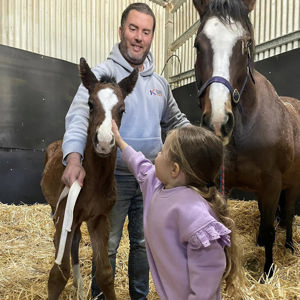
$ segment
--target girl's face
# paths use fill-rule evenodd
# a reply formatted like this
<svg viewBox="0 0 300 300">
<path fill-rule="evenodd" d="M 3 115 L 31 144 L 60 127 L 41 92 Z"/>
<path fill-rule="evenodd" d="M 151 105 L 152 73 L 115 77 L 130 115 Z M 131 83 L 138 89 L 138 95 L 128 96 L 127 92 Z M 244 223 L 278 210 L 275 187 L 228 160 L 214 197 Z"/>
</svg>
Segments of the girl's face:
<svg viewBox="0 0 300 300">
<path fill-rule="evenodd" d="M 172 167 L 173 163 L 167 158 L 167 154 L 169 142 L 171 138 L 171 135 L 168 135 L 163 146 L 161 150 L 158 154 L 155 160 L 155 176 L 166 186 L 170 183 Z"/>
</svg>

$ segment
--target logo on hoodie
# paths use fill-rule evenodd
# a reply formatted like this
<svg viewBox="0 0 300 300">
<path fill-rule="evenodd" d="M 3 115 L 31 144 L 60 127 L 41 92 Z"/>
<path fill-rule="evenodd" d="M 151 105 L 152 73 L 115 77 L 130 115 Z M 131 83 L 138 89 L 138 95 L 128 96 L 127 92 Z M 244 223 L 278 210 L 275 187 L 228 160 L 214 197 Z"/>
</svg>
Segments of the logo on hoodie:
<svg viewBox="0 0 300 300">
<path fill-rule="evenodd" d="M 162 96 L 162 91 L 161 91 L 157 89 L 151 89 L 150 91 L 150 95 L 158 96 Z"/>
</svg>

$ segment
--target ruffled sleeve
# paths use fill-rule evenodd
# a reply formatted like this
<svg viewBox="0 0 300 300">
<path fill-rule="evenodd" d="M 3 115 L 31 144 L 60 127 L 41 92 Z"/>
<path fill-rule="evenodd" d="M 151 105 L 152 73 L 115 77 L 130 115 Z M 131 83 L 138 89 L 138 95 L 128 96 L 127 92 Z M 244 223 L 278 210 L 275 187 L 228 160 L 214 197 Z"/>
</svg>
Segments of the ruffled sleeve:
<svg viewBox="0 0 300 300">
<path fill-rule="evenodd" d="M 213 221 L 208 224 L 195 232 L 191 235 L 189 242 L 191 247 L 195 249 L 197 249 L 203 247 L 208 247 L 211 245 L 211 241 L 213 241 L 218 240 L 222 247 L 226 246 L 230 247 L 230 238 L 229 234 L 232 232 L 222 224 L 216 221 Z"/>
</svg>

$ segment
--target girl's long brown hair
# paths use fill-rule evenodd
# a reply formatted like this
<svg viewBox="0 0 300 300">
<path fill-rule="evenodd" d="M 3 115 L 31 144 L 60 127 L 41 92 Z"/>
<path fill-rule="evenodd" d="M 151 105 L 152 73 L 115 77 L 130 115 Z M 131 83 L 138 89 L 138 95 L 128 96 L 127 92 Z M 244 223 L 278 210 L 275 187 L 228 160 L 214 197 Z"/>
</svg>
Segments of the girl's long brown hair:
<svg viewBox="0 0 300 300">
<path fill-rule="evenodd" d="M 206 199 L 212 208 L 218 220 L 231 230 L 230 238 L 232 246 L 224 248 L 226 256 L 226 268 L 223 277 L 226 283 L 225 292 L 234 297 L 239 298 L 241 282 L 242 277 L 241 272 L 240 259 L 238 253 L 238 249 L 235 238 L 235 227 L 234 222 L 231 218 L 227 206 L 227 202 L 225 198 L 218 190 L 215 184 L 220 173 L 223 162 L 224 148 L 221 140 L 213 133 L 204 128 L 191 125 L 185 127 L 177 128 L 169 132 L 167 156 L 170 161 L 178 163 L 186 178 L 187 186 L 197 191 L 202 197 Z"/>
</svg>

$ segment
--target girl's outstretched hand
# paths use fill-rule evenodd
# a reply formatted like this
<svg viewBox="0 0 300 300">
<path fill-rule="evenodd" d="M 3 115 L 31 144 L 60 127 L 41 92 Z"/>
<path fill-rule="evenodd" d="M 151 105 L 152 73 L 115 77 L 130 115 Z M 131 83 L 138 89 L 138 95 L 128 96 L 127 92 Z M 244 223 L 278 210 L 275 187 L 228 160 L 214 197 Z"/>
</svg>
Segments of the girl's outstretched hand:
<svg viewBox="0 0 300 300">
<path fill-rule="evenodd" d="M 124 141 L 120 135 L 117 124 L 116 123 L 113 119 L 112 122 L 112 131 L 114 135 L 116 144 L 120 149 L 122 151 L 129 145 Z"/>
</svg>

